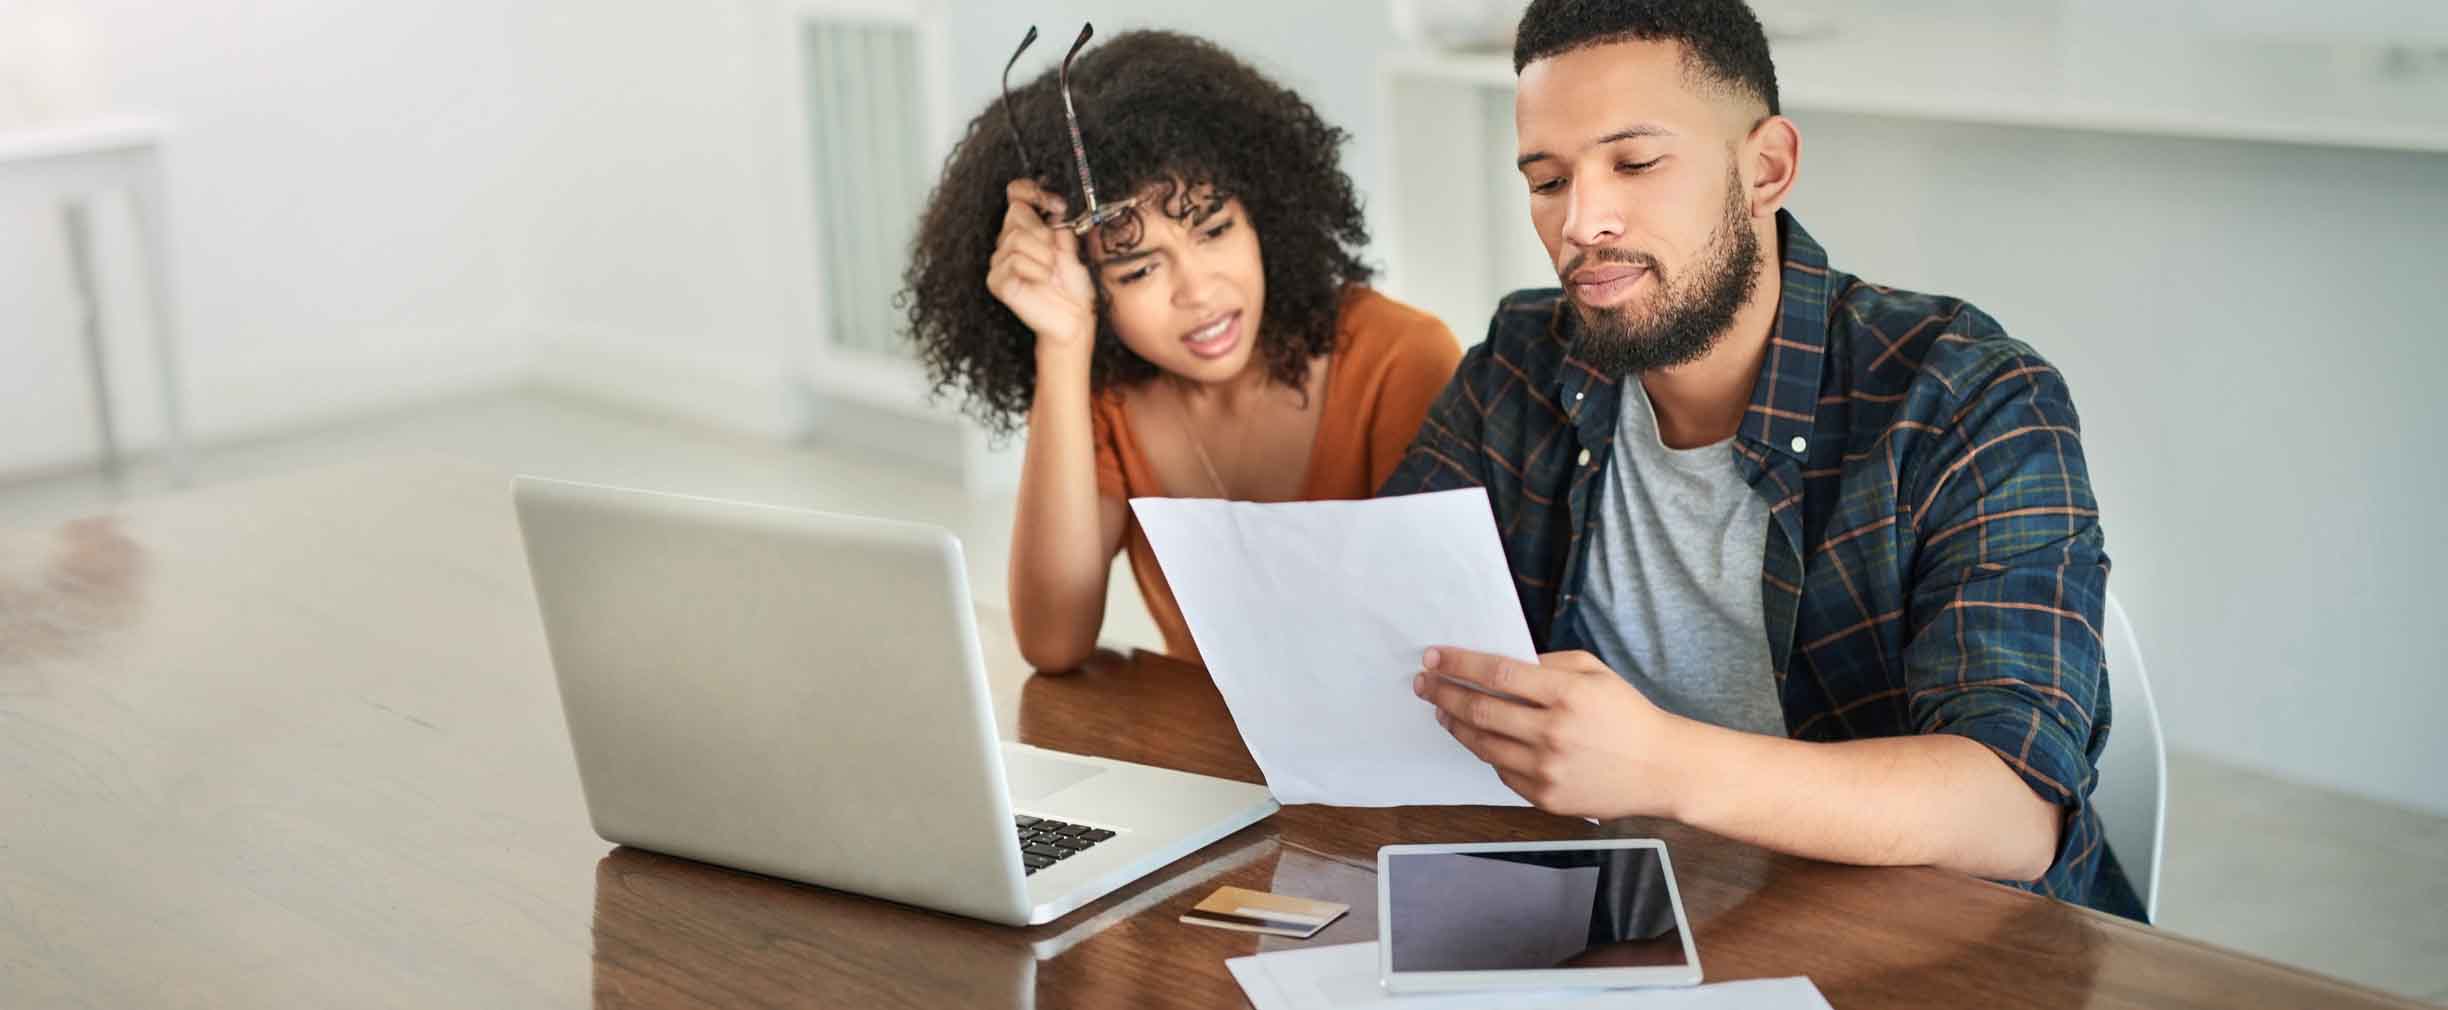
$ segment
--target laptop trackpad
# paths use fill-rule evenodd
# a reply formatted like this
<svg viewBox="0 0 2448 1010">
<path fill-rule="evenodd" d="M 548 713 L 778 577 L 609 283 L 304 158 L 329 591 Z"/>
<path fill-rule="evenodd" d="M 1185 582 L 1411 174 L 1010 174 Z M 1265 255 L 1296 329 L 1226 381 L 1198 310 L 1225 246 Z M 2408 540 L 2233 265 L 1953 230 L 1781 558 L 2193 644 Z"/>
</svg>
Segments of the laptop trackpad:
<svg viewBox="0 0 2448 1010">
<path fill-rule="evenodd" d="M 1086 762 L 1068 759 L 1061 755 L 1024 747 L 1006 747 L 1003 754 L 1011 804 L 1015 807 L 1026 806 L 1104 773 L 1104 767 Z"/>
</svg>

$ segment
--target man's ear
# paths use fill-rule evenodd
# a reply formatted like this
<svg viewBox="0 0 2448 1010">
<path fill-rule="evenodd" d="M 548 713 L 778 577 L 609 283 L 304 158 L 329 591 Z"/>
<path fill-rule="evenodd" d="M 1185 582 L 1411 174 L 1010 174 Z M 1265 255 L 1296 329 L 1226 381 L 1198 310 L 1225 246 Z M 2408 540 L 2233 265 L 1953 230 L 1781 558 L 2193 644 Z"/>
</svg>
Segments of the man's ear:
<svg viewBox="0 0 2448 1010">
<path fill-rule="evenodd" d="M 1756 124 L 1740 146 L 1738 153 L 1747 189 L 1746 199 L 1752 217 L 1770 216 L 1782 209 L 1798 177 L 1801 140 L 1797 127 L 1789 118 L 1772 114 Z"/>
</svg>

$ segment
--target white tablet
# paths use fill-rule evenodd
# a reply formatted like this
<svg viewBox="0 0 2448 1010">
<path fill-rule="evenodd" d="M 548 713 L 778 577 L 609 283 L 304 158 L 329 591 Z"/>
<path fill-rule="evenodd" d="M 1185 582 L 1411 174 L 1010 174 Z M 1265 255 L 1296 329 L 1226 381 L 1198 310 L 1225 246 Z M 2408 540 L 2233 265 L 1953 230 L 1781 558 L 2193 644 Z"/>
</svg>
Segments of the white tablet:
<svg viewBox="0 0 2448 1010">
<path fill-rule="evenodd" d="M 1605 988 L 1697 985 L 1703 974 L 1664 844 L 1652 838 L 1553 842 L 1396 845 L 1379 849 L 1378 885 L 1380 978 L 1386 990 L 1399 992 L 1518 988 Z"/>
</svg>

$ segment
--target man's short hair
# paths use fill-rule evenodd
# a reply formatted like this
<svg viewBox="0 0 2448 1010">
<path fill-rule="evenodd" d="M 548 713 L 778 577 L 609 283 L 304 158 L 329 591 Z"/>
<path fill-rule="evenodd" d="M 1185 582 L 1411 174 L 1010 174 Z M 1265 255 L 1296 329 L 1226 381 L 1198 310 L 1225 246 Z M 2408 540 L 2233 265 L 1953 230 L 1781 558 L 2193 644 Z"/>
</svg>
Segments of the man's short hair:
<svg viewBox="0 0 2448 1010">
<path fill-rule="evenodd" d="M 1781 113 L 1775 73 L 1765 33 L 1744 0 L 1532 0 L 1518 22 L 1513 61 L 1517 74 L 1529 63 L 1591 46 L 1626 41 L 1672 41 L 1682 44 L 1688 69 L 1712 83 L 1763 102 L 1771 115 Z"/>
</svg>

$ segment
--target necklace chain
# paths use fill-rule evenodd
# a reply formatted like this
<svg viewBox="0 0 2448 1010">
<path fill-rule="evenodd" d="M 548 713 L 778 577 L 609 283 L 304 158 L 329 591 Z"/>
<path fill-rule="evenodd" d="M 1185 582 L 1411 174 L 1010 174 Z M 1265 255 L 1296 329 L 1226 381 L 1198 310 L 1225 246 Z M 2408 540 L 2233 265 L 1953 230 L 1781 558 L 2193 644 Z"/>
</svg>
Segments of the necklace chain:
<svg viewBox="0 0 2448 1010">
<path fill-rule="evenodd" d="M 1218 469 L 1207 451 L 1203 441 L 1191 426 L 1186 407 L 1176 392 L 1171 402 L 1175 419 L 1184 436 L 1190 443 L 1198 459 L 1220 498 L 1231 499 L 1230 490 L 1222 478 Z"/>
</svg>

